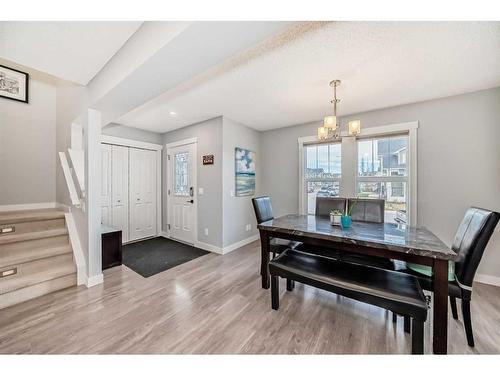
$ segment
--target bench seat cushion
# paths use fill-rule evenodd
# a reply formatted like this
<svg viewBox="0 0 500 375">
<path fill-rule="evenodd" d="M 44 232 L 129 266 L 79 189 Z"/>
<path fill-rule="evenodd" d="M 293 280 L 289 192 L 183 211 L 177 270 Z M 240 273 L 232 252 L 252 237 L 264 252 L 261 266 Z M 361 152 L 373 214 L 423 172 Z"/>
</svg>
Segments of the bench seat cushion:
<svg viewBox="0 0 500 375">
<path fill-rule="evenodd" d="M 408 315 L 418 319 L 425 320 L 427 315 L 427 306 L 423 292 L 417 280 L 414 276 L 392 271 L 340 261 L 295 250 L 287 250 L 268 264 L 271 275 L 290 279 L 360 301 L 387 309 L 402 315 Z"/>
</svg>

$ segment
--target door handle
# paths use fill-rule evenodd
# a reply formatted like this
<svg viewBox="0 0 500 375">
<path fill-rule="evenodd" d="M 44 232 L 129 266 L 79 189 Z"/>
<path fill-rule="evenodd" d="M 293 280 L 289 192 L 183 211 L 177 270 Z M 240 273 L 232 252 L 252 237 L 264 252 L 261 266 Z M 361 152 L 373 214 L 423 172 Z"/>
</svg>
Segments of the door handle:
<svg viewBox="0 0 500 375">
<path fill-rule="evenodd" d="M 189 190 L 189 193 L 190 197 L 193 197 L 194 193 L 194 190 L 192 186 L 191 186 Z"/>
<path fill-rule="evenodd" d="M 194 203 L 194 201 L 192 198 L 191 200 L 187 200 L 188 203 Z"/>
</svg>

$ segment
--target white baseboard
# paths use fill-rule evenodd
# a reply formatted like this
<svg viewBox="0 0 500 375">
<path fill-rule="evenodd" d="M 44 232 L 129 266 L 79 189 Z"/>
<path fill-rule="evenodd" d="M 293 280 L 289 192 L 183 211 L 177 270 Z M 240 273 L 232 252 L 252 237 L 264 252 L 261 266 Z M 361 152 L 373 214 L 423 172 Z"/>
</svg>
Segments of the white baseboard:
<svg viewBox="0 0 500 375">
<path fill-rule="evenodd" d="M 199 241 L 197 241 L 194 245 L 195 247 L 208 251 L 218 254 L 223 254 L 223 250 L 220 247 L 210 244 Z"/>
<path fill-rule="evenodd" d="M 160 237 L 163 237 L 169 239 L 170 237 L 168 233 L 169 232 L 163 231 L 162 230 L 159 234 Z"/>
<path fill-rule="evenodd" d="M 237 242 L 230 245 L 226 246 L 222 249 L 222 254 L 226 254 L 239 248 L 246 245 L 259 239 L 259 234 L 257 234 Z"/>
<path fill-rule="evenodd" d="M 474 281 L 482 283 L 496 286 L 500 286 L 500 277 L 490 275 L 482 274 L 476 274 Z"/>
<path fill-rule="evenodd" d="M 223 248 L 210 244 L 199 241 L 195 242 L 195 247 L 212 252 L 217 254 L 224 255 L 241 247 L 246 245 L 259 239 L 259 234 L 252 236 L 240 241 L 224 247 Z"/>
<path fill-rule="evenodd" d="M 18 211 L 23 210 L 47 209 L 50 208 L 57 208 L 58 203 L 54 202 L 44 202 L 40 203 L 21 204 L 11 205 L 0 205 L 0 212 Z"/>
<path fill-rule="evenodd" d="M 86 282 L 86 286 L 89 288 L 103 283 L 103 274 L 101 273 L 102 274 L 92 276 L 92 277 L 87 278 Z"/>
<path fill-rule="evenodd" d="M 71 207 L 65 204 L 64 204 L 57 202 L 55 204 L 55 208 L 63 211 L 67 213 L 69 213 L 71 211 Z"/>
</svg>

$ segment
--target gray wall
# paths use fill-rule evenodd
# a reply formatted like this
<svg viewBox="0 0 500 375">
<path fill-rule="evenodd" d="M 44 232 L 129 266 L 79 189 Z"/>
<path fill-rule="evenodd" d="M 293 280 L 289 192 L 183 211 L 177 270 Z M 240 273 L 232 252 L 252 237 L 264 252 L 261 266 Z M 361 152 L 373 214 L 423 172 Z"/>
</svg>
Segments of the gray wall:
<svg viewBox="0 0 500 375">
<path fill-rule="evenodd" d="M 57 86 L 56 130 L 56 150 L 55 154 L 56 182 L 56 201 L 66 205 L 71 205 L 67 186 L 57 152 L 66 152 L 71 145 L 71 123 L 75 121 L 86 109 L 87 105 L 87 95 L 86 88 L 82 86 L 71 84 Z"/>
<path fill-rule="evenodd" d="M 235 193 L 235 147 L 239 147 L 251 150 L 256 153 L 256 195 L 258 195 L 260 190 L 261 173 L 260 152 L 260 136 L 259 132 L 244 125 L 224 117 L 223 120 L 223 246 L 227 246 L 243 240 L 258 233 L 256 226 L 256 221 L 251 200 L 254 196 L 241 197 L 231 196 L 231 192 Z M 247 232 L 245 228 L 247 224 L 251 224 L 251 230 Z"/>
<path fill-rule="evenodd" d="M 56 202 L 56 163 L 56 87 L 51 83 L 32 76 L 30 83 L 30 104 L 0 98 L 0 205 L 25 204 L 47 202 Z"/>
<path fill-rule="evenodd" d="M 210 244 L 218 247 L 222 247 L 223 241 L 222 230 L 223 226 L 222 215 L 222 117 L 216 118 L 166 133 L 162 136 L 164 145 L 173 142 L 189 138 L 197 137 L 198 142 L 197 147 L 198 156 L 197 165 L 197 179 L 198 187 L 204 188 L 204 195 L 195 197 L 198 199 L 198 241 Z M 162 169 L 163 173 L 163 230 L 166 230 L 168 214 L 167 201 L 166 174 L 166 153 L 163 153 L 163 165 Z M 214 154 L 214 165 L 202 165 L 202 155 Z M 204 233 L 204 228 L 208 229 L 208 237 Z"/>
<path fill-rule="evenodd" d="M 163 134 L 153 132 L 129 127 L 115 123 L 111 123 L 102 128 L 102 134 L 112 136 L 150 143 L 161 144 L 163 143 Z"/>
<path fill-rule="evenodd" d="M 351 119 L 361 119 L 363 128 L 418 120 L 418 224 L 428 227 L 449 245 L 466 209 L 470 206 L 478 206 L 500 211 L 500 87 L 478 92 L 352 115 L 340 120 L 345 124 Z M 298 211 L 298 137 L 314 135 L 320 123 L 319 120 L 312 123 L 264 132 L 261 137 L 261 150 L 263 162 L 263 192 L 272 196 L 275 215 L 281 215 Z M 500 277 L 500 227 L 491 240 L 479 269 L 480 273 Z"/>
</svg>

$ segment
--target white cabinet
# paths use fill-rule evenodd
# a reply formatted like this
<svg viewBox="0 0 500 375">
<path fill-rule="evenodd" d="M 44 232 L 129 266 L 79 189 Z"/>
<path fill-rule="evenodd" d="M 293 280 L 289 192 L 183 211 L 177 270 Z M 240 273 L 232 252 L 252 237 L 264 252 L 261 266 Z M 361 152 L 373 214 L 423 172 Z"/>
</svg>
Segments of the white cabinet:
<svg viewBox="0 0 500 375">
<path fill-rule="evenodd" d="M 110 226 L 112 224 L 111 213 L 111 154 L 112 146 L 105 144 L 101 144 L 101 209 L 101 220 L 102 224 Z"/>
<path fill-rule="evenodd" d="M 156 235 L 156 172 L 156 155 L 154 151 L 130 148 L 130 157 L 130 239 L 133 240 Z"/>
<path fill-rule="evenodd" d="M 122 241 L 127 242 L 157 235 L 157 164 L 156 151 L 148 150 L 116 145 L 102 144 L 102 177 L 101 200 L 102 223 L 122 230 Z"/>
<path fill-rule="evenodd" d="M 129 242 L 129 147 L 112 145 L 112 177 L 111 181 L 112 191 L 111 195 L 112 203 L 112 227 L 122 230 L 122 242 Z"/>
</svg>

